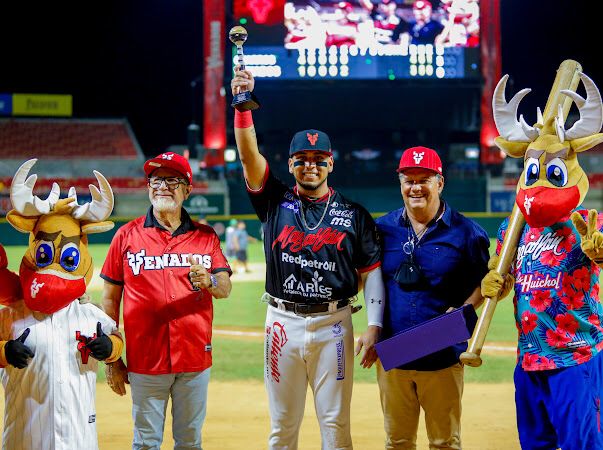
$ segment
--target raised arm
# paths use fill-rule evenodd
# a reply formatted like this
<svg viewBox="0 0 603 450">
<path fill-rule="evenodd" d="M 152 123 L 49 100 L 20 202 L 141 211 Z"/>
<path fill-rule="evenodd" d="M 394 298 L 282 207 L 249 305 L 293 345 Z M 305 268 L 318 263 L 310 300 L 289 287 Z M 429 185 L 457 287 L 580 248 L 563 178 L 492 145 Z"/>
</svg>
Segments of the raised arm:
<svg viewBox="0 0 603 450">
<path fill-rule="evenodd" d="M 243 168 L 245 178 L 249 187 L 254 190 L 261 189 L 266 171 L 267 161 L 259 152 L 251 111 L 241 112 L 235 110 L 235 116 L 234 131 L 239 155 Z M 242 87 L 251 92 L 253 91 L 255 83 L 253 76 L 249 70 L 239 70 L 238 65 L 235 69 L 235 75 L 231 82 L 232 95 L 236 95 Z"/>
</svg>

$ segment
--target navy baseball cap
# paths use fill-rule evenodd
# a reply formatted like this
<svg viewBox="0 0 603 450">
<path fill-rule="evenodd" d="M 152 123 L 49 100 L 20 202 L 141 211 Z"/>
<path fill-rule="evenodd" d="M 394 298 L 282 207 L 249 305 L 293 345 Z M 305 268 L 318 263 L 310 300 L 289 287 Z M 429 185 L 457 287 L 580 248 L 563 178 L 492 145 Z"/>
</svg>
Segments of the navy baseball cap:
<svg viewBox="0 0 603 450">
<path fill-rule="evenodd" d="M 295 153 L 303 151 L 318 151 L 327 153 L 332 157 L 332 153 L 330 140 L 327 134 L 321 131 L 313 129 L 306 130 L 300 131 L 294 135 L 290 145 L 289 156 L 293 156 Z"/>
</svg>

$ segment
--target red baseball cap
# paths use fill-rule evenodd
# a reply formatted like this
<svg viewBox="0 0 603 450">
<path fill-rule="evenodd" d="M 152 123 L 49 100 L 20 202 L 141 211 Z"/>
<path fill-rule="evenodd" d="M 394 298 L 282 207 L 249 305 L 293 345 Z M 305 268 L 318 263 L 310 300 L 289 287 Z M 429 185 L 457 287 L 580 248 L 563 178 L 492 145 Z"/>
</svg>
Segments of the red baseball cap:
<svg viewBox="0 0 603 450">
<path fill-rule="evenodd" d="M 424 0 L 416 0 L 413 4 L 413 9 L 416 9 L 421 10 L 428 7 L 432 9 L 432 5 L 430 1 Z"/>
<path fill-rule="evenodd" d="M 188 160 L 183 156 L 179 154 L 171 152 L 165 152 L 145 162 L 144 167 L 145 174 L 149 177 L 154 171 L 160 168 L 168 168 L 176 171 L 185 177 L 188 183 L 192 185 L 192 171 Z"/>
<path fill-rule="evenodd" d="M 421 146 L 413 147 L 406 149 L 401 157 L 397 171 L 399 173 L 407 169 L 416 168 L 422 168 L 430 170 L 442 175 L 442 162 L 435 150 Z"/>
</svg>

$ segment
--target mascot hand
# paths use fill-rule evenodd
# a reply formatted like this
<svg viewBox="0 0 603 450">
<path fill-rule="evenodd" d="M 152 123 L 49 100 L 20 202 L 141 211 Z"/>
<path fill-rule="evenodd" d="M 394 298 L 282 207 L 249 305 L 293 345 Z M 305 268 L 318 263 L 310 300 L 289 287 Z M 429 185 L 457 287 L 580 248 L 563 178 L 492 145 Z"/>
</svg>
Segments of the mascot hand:
<svg viewBox="0 0 603 450">
<path fill-rule="evenodd" d="M 603 265 L 603 234 L 597 228 L 597 221 L 598 215 L 596 210 L 592 209 L 588 211 L 588 223 L 585 222 L 580 213 L 576 212 L 572 213 L 571 218 L 572 221 L 581 238 L 581 249 L 587 257 L 599 265 Z"/>
<path fill-rule="evenodd" d="M 97 329 L 96 338 L 90 341 L 86 345 L 87 348 L 89 348 L 93 357 L 98 360 L 101 361 L 107 358 L 112 354 L 113 344 L 110 338 L 102 331 L 102 327 L 100 322 L 97 322 Z"/>
<path fill-rule="evenodd" d="M 127 368 L 122 359 L 121 358 L 116 361 L 112 363 L 106 364 L 105 369 L 106 378 L 109 385 L 114 392 L 119 395 L 122 396 L 126 394 L 125 384 L 129 384 Z"/>
<path fill-rule="evenodd" d="M 5 356 L 8 363 L 19 369 L 25 368 L 30 363 L 30 359 L 34 357 L 34 354 L 31 349 L 24 344 L 30 332 L 28 327 L 17 339 L 8 341 L 5 346 Z"/>
<path fill-rule="evenodd" d="M 82 304 L 87 304 L 92 302 L 92 298 L 87 292 L 78 298 L 79 303 Z"/>
<path fill-rule="evenodd" d="M 490 270 L 482 280 L 481 283 L 481 293 L 484 298 L 496 298 L 500 301 L 507 296 L 515 283 L 515 280 L 513 276 L 509 274 L 504 279 L 495 269 L 498 263 L 498 256 L 493 254 L 488 263 L 488 267 Z"/>
</svg>

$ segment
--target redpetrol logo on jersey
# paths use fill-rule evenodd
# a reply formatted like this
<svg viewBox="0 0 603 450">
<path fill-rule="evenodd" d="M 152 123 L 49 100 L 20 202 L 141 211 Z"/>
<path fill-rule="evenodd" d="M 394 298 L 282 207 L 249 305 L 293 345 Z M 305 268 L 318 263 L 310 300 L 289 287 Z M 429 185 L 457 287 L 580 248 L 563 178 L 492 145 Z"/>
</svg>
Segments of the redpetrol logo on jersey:
<svg viewBox="0 0 603 450">
<path fill-rule="evenodd" d="M 312 251 L 318 251 L 325 245 L 335 245 L 337 250 L 341 251 L 343 242 L 347 235 L 346 232 L 339 231 L 330 227 L 319 229 L 317 233 L 309 234 L 302 231 L 297 231 L 295 226 L 285 225 L 280 233 L 274 241 L 272 245 L 273 250 L 276 245 L 280 243 L 281 249 L 286 250 L 288 246 L 290 251 L 295 253 L 300 251 L 304 247 L 311 247 Z"/>
<path fill-rule="evenodd" d="M 136 253 L 127 252 L 128 263 L 134 276 L 140 275 L 141 269 L 148 270 L 159 270 L 164 268 L 183 267 L 190 267 L 191 263 L 188 259 L 188 254 L 167 253 L 155 256 L 151 255 L 147 255 L 145 249 L 142 249 Z M 199 254 L 193 254 L 194 263 L 199 264 L 206 268 L 207 270 L 211 269 L 212 263 L 212 259 L 211 255 Z"/>
</svg>

